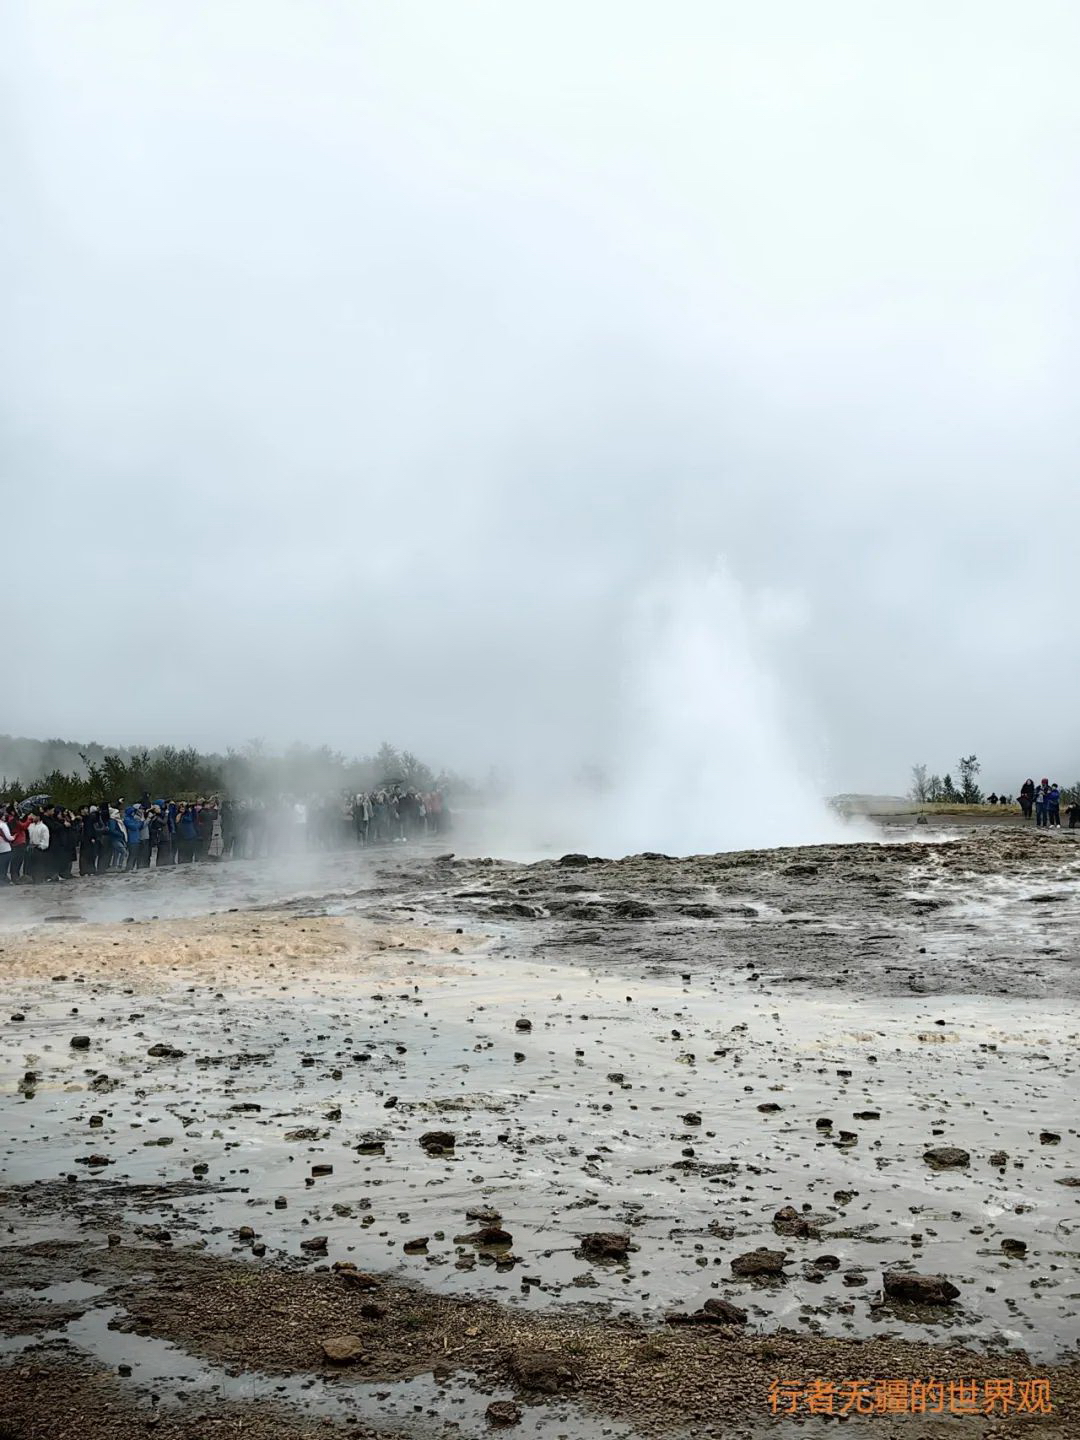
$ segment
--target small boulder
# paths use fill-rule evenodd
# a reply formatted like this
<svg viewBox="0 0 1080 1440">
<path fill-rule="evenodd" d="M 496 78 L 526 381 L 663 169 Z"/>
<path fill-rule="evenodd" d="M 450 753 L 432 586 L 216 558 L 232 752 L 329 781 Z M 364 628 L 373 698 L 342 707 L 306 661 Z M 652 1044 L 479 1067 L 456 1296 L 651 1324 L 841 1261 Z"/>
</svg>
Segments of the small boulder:
<svg viewBox="0 0 1080 1440">
<path fill-rule="evenodd" d="M 345 1365 L 357 1363 L 364 1356 L 364 1346 L 360 1337 L 350 1334 L 326 1337 L 319 1341 L 325 1361 L 338 1365 Z"/>
<path fill-rule="evenodd" d="M 967 1167 L 970 1163 L 970 1153 L 958 1147 L 948 1146 L 930 1148 L 925 1151 L 923 1157 L 925 1162 L 933 1168 L 937 1170 Z"/>
<path fill-rule="evenodd" d="M 782 1275 L 784 1266 L 787 1262 L 786 1252 L 760 1248 L 736 1257 L 730 1263 L 733 1274 L 740 1276 Z"/>
<path fill-rule="evenodd" d="M 513 1401 L 494 1401 L 489 1404 L 485 1413 L 488 1421 L 494 1427 L 509 1427 L 518 1424 L 523 1416 L 519 1407 Z"/>
<path fill-rule="evenodd" d="M 592 1232 L 581 1237 L 580 1252 L 584 1258 L 596 1261 L 612 1260 L 619 1261 L 626 1260 L 630 1247 L 630 1237 L 625 1233 L 602 1232 Z"/>
<path fill-rule="evenodd" d="M 941 1275 L 927 1275 L 894 1271 L 883 1273 L 883 1287 L 886 1295 L 894 1299 L 922 1305 L 947 1305 L 960 1296 L 960 1290 Z"/>
<path fill-rule="evenodd" d="M 420 1138 L 420 1145 L 429 1155 L 438 1156 L 454 1150 L 455 1144 L 455 1135 L 448 1131 L 439 1130 L 424 1133 Z"/>
<path fill-rule="evenodd" d="M 70 1042 L 71 1049 L 88 1049 L 90 1045 L 91 1041 L 89 1036 L 81 1035 L 71 1037 Z"/>
</svg>

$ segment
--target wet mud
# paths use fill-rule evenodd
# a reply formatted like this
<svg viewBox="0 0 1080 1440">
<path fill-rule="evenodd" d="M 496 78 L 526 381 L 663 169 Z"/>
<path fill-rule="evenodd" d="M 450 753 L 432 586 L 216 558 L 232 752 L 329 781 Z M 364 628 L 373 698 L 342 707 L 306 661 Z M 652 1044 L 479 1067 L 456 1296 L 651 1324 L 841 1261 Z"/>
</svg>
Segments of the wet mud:
<svg viewBox="0 0 1080 1440">
<path fill-rule="evenodd" d="M 876 843 L 694 858 L 565 856 L 526 865 L 430 853 L 329 856 L 271 896 L 255 865 L 79 884 L 13 896 L 0 944 L 8 980 L 0 1036 L 3 1094 L 3 1423 L 33 1440 L 36 1413 L 63 1374 L 84 1398 L 90 1440 L 150 1421 L 168 1434 L 218 1433 L 250 1409 L 252 1434 L 482 1433 L 500 1427 L 535 1435 L 806 1434 L 836 1420 L 771 1415 L 769 1381 L 814 1376 L 1051 1375 L 1056 1399 L 1052 1414 L 943 1420 L 949 1432 L 999 1424 L 1050 1435 L 1078 1433 L 1080 1146 L 1076 1135 L 1078 851 L 1072 839 L 1005 827 Z M 931 1418 L 873 1416 L 876 1432 L 931 1433 Z M 491 1400 L 519 1408 L 489 1418 Z"/>
</svg>

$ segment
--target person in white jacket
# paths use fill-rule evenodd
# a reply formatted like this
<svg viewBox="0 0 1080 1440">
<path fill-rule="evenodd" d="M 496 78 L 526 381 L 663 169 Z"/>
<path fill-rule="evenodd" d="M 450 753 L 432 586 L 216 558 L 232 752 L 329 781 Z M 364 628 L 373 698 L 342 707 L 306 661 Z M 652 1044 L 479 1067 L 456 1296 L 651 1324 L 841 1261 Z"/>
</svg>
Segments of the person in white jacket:
<svg viewBox="0 0 1080 1440">
<path fill-rule="evenodd" d="M 27 859 L 29 863 L 31 880 L 36 883 L 47 877 L 48 867 L 49 829 L 40 816 L 35 814 L 31 816 L 31 821 L 27 833 L 28 854 Z"/>
<path fill-rule="evenodd" d="M 4 819 L 0 816 L 0 885 L 10 883 L 10 870 L 12 855 L 12 835 L 9 827 Z"/>
</svg>

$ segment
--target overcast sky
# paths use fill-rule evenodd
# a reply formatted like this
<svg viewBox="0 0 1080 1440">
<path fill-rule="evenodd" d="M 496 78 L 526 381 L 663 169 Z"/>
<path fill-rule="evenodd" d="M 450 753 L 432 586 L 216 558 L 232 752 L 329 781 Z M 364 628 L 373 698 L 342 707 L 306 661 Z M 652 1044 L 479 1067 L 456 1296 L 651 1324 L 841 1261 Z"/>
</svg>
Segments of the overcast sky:
<svg viewBox="0 0 1080 1440">
<path fill-rule="evenodd" d="M 1080 518 L 1076 400 L 1080 7 L 1041 0 L 762 1 L 506 0 L 203 0 L 9 0 L 4 8 L 0 360 L 4 531 L 7 566 L 3 731 L 122 742 L 328 741 L 353 752 L 388 738 L 465 768 L 532 754 L 604 759 L 633 683 L 626 642 L 640 595 L 722 563 L 740 611 L 723 671 L 735 707 L 747 669 L 766 673 L 795 745 L 829 788 L 896 790 L 914 759 L 943 770 L 974 748 L 990 785 L 1080 771 L 1074 540 Z"/>
</svg>

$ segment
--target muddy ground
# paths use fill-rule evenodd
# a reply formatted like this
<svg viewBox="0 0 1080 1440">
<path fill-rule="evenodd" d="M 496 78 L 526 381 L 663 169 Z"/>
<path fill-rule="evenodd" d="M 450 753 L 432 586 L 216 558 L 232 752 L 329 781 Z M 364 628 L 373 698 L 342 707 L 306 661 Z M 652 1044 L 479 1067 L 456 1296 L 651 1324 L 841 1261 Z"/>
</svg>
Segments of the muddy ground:
<svg viewBox="0 0 1080 1440">
<path fill-rule="evenodd" d="M 277 870 L 248 863 L 22 890 L 2 898 L 0 956 L 7 978 L 0 1044 L 4 1097 L 0 1434 L 15 1437 L 246 1436 L 487 1434 L 491 1400 L 508 1403 L 512 1434 L 541 1436 L 802 1435 L 839 1422 L 806 1414 L 772 1414 L 771 1382 L 974 1379 L 1050 1379 L 1052 1411 L 957 1418 L 873 1415 L 874 1434 L 1080 1434 L 1080 1144 L 1076 1138 L 1078 838 L 1001 825 L 884 835 L 884 842 L 672 860 L 656 855 L 609 863 L 581 855 L 520 865 L 420 851 L 323 856 Z M 957 1291 L 946 1304 L 886 1294 L 884 1275 L 940 1275 Z M 328 1359 L 322 1342 L 345 1338 L 342 1360 Z"/>
</svg>

